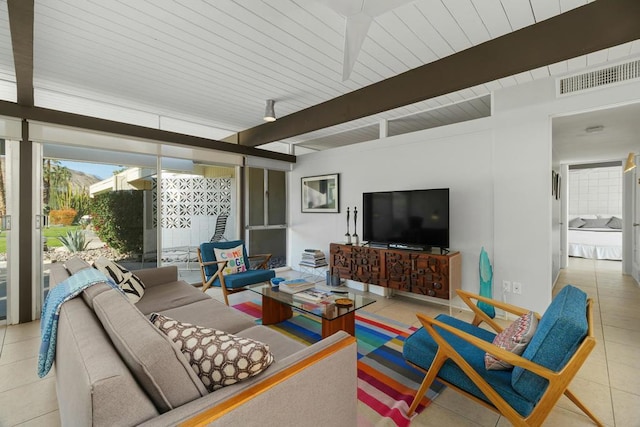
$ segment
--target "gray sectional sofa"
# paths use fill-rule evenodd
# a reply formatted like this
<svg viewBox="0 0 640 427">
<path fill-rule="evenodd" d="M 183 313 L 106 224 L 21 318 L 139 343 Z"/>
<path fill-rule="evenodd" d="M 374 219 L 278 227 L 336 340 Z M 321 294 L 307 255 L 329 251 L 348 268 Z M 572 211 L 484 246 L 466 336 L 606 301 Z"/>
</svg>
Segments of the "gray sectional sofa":
<svg viewBox="0 0 640 427">
<path fill-rule="evenodd" d="M 270 328 L 255 324 L 252 318 L 211 298 L 196 288 L 178 279 L 176 267 L 163 267 L 135 271 L 146 287 L 143 298 L 134 305 L 118 291 L 105 284 L 95 285 L 87 289 L 78 297 L 63 304 L 59 318 L 55 367 L 57 394 L 62 426 L 126 426 L 130 425 L 163 426 L 198 422 L 202 425 L 246 426 L 257 425 L 312 425 L 351 426 L 356 424 L 357 387 L 356 348 L 355 339 L 342 331 L 307 347 Z M 269 344 L 276 361 L 259 375 L 209 393 L 181 353 L 147 318 L 154 311 L 180 321 L 218 329 Z M 90 267 L 86 262 L 76 258 L 66 262 L 51 264 L 50 281 L 53 286 L 81 269 Z"/>
</svg>

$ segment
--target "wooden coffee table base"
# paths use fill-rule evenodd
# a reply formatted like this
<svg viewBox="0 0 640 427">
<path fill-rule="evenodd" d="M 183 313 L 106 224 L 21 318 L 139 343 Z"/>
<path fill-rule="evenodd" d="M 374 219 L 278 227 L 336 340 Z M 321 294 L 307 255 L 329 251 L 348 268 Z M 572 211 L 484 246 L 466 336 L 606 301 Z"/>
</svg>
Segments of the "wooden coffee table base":
<svg viewBox="0 0 640 427">
<path fill-rule="evenodd" d="M 279 323 L 284 321 L 292 317 L 293 312 L 291 307 L 267 296 L 262 295 L 262 324 L 267 325 Z M 332 320 L 322 318 L 322 337 L 323 339 L 331 335 L 340 330 L 343 330 L 355 337 L 355 310 L 344 315 Z"/>
</svg>

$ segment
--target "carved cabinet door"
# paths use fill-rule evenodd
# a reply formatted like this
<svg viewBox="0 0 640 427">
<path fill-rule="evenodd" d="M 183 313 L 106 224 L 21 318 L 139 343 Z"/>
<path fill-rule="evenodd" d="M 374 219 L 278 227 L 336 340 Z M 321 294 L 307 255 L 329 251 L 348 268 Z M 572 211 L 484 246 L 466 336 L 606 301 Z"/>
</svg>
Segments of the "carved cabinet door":
<svg viewBox="0 0 640 427">
<path fill-rule="evenodd" d="M 412 281 L 412 292 L 434 297 L 449 299 L 449 261 L 446 256 L 442 256 L 426 254 L 416 254 L 413 258 Z"/>
<path fill-rule="evenodd" d="M 385 251 L 384 256 L 384 265 L 385 269 L 384 286 L 403 291 L 411 292 L 411 270 L 412 262 L 410 253 L 406 252 L 392 251 Z"/>
</svg>

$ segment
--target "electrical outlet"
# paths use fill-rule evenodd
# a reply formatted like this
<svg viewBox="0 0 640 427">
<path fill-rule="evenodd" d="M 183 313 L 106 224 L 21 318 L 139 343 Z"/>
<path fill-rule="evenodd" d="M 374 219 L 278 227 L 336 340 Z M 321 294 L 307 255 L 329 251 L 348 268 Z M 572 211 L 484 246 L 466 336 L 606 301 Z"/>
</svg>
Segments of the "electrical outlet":
<svg viewBox="0 0 640 427">
<path fill-rule="evenodd" d="M 506 280 L 503 280 L 503 292 L 511 292 L 511 282 Z"/>
<path fill-rule="evenodd" d="M 516 294 L 521 294 L 522 292 L 522 284 L 519 282 L 513 282 L 513 293 Z"/>
</svg>

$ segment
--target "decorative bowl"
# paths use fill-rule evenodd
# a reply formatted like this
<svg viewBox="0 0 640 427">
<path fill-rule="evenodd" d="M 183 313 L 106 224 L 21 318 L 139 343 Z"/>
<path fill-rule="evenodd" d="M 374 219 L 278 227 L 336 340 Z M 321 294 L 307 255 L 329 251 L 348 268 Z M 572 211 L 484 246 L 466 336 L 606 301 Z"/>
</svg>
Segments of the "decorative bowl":
<svg viewBox="0 0 640 427">
<path fill-rule="evenodd" d="M 285 278 L 279 277 L 275 277 L 271 279 L 270 278 L 270 282 L 273 287 L 275 287 L 279 286 L 280 283 L 285 280 Z"/>
</svg>

